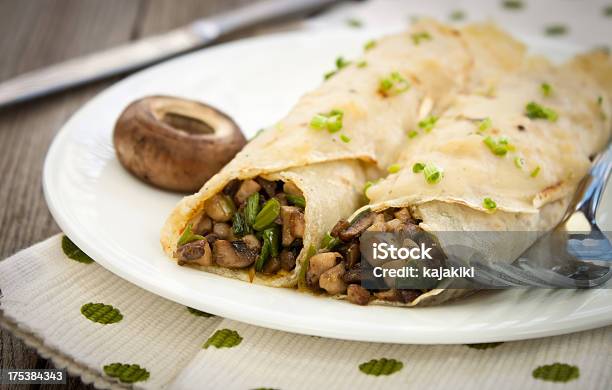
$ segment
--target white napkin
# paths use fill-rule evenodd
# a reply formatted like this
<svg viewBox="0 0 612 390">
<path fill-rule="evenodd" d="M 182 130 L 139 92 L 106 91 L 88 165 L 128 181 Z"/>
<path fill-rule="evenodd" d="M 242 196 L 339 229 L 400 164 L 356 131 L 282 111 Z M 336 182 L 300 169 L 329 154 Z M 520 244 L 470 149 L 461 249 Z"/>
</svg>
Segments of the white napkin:
<svg viewBox="0 0 612 390">
<path fill-rule="evenodd" d="M 262 388 L 289 389 L 367 389 L 375 387 L 406 388 L 494 388 L 499 389 L 576 387 L 588 389 L 608 389 L 612 384 L 612 327 L 551 338 L 487 345 L 423 346 L 354 342 L 299 335 L 266 329 L 220 318 L 193 314 L 187 307 L 161 298 L 123 280 L 95 263 L 82 263 L 67 257 L 62 249 L 62 236 L 58 235 L 23 251 L 0 263 L 0 286 L 2 290 L 0 323 L 63 368 L 100 388 L 117 387 L 129 385 L 105 373 L 104 367 L 116 363 L 139 366 L 142 380 L 134 383 L 137 388 L 193 389 L 198 388 L 247 389 Z M 123 317 L 118 322 L 103 324 L 93 321 L 80 312 L 89 302 L 110 305 Z M 566 383 L 534 378 L 534 370 L 560 362 L 568 373 L 555 377 L 560 380 L 579 375 Z M 389 376 L 365 374 L 359 367 L 375 359 L 382 366 L 385 358 Z M 214 339 L 226 342 L 226 347 L 217 348 L 216 343 L 203 347 L 214 334 Z M 555 379 L 549 371 L 541 375 Z"/>
</svg>

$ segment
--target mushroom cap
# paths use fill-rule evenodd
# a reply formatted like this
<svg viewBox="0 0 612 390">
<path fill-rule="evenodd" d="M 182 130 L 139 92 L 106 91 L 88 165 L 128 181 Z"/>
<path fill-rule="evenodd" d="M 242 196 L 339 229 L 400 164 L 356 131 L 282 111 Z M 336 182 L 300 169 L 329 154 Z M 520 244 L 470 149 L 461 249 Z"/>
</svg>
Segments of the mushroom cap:
<svg viewBox="0 0 612 390">
<path fill-rule="evenodd" d="M 135 101 L 126 108 L 117 120 L 114 131 L 113 140 L 117 155 L 122 165 L 135 176 L 152 185 L 165 189 L 182 192 L 192 192 L 196 191 L 235 156 L 247 142 L 237 124 L 225 113 L 209 105 L 188 99 L 166 96 L 150 96 Z"/>
</svg>

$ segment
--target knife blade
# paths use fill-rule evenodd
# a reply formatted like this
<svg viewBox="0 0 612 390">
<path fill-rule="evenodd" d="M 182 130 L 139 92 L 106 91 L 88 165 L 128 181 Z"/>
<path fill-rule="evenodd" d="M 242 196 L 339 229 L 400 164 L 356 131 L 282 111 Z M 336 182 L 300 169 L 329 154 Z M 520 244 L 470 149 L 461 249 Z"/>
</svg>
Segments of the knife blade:
<svg viewBox="0 0 612 390">
<path fill-rule="evenodd" d="M 90 82 L 144 67 L 179 54 L 207 45 L 227 34 L 249 27 L 283 18 L 301 15 L 329 6 L 341 0 L 267 0 L 245 6 L 232 11 L 197 20 L 188 25 L 157 36 L 146 38 L 96 53 L 73 59 L 38 70 L 25 73 L 7 81 L 0 83 L 0 107 L 9 105 L 63 90 Z"/>
</svg>

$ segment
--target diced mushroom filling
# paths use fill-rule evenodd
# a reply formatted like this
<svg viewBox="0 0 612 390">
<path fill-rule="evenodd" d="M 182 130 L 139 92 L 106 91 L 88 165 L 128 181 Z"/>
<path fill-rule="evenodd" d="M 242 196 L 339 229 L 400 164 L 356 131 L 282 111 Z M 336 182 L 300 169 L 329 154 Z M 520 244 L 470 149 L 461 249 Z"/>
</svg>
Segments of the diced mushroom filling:
<svg viewBox="0 0 612 390">
<path fill-rule="evenodd" d="M 217 194 L 206 201 L 203 212 L 193 219 L 188 225 L 179 240 L 175 254 L 179 265 L 191 264 L 208 266 L 213 265 L 233 269 L 253 268 L 257 272 L 269 275 L 292 271 L 296 265 L 296 260 L 303 247 L 305 199 L 300 189 L 293 182 L 271 181 L 258 177 L 253 179 L 234 180 L 227 184 L 221 193 Z"/>
<path fill-rule="evenodd" d="M 310 258 L 306 278 L 306 283 L 313 291 L 322 291 L 330 295 L 345 294 L 349 302 L 360 305 L 367 305 L 370 301 L 375 299 L 393 302 L 409 303 L 428 290 L 390 288 L 386 290 L 368 290 L 362 286 L 361 259 L 359 241 L 362 234 L 367 231 L 380 232 L 401 233 L 417 240 L 422 240 L 429 236 L 419 227 L 420 221 L 414 220 L 407 208 L 394 208 L 377 213 L 369 211 L 365 211 L 350 222 L 343 220 L 338 222 L 324 240 L 322 250 Z M 444 256 L 441 251 L 434 251 L 437 261 L 443 261 Z"/>
</svg>

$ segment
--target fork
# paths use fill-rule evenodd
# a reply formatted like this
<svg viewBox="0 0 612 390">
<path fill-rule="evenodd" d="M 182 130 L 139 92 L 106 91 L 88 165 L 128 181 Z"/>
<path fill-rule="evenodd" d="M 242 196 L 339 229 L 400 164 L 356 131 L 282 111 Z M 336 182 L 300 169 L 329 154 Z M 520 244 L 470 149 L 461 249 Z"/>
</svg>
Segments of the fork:
<svg viewBox="0 0 612 390">
<path fill-rule="evenodd" d="M 612 142 L 595 160 L 587 176 L 582 180 L 561 221 L 554 230 L 541 237 L 512 264 L 498 263 L 476 263 L 475 277 L 471 280 L 481 286 L 490 288 L 523 287 L 566 288 L 591 288 L 601 286 L 612 277 L 612 244 L 598 226 L 596 220 L 596 213 L 612 169 Z M 588 232 L 570 232 L 568 222 L 577 214 L 582 214 L 591 227 Z"/>
</svg>

